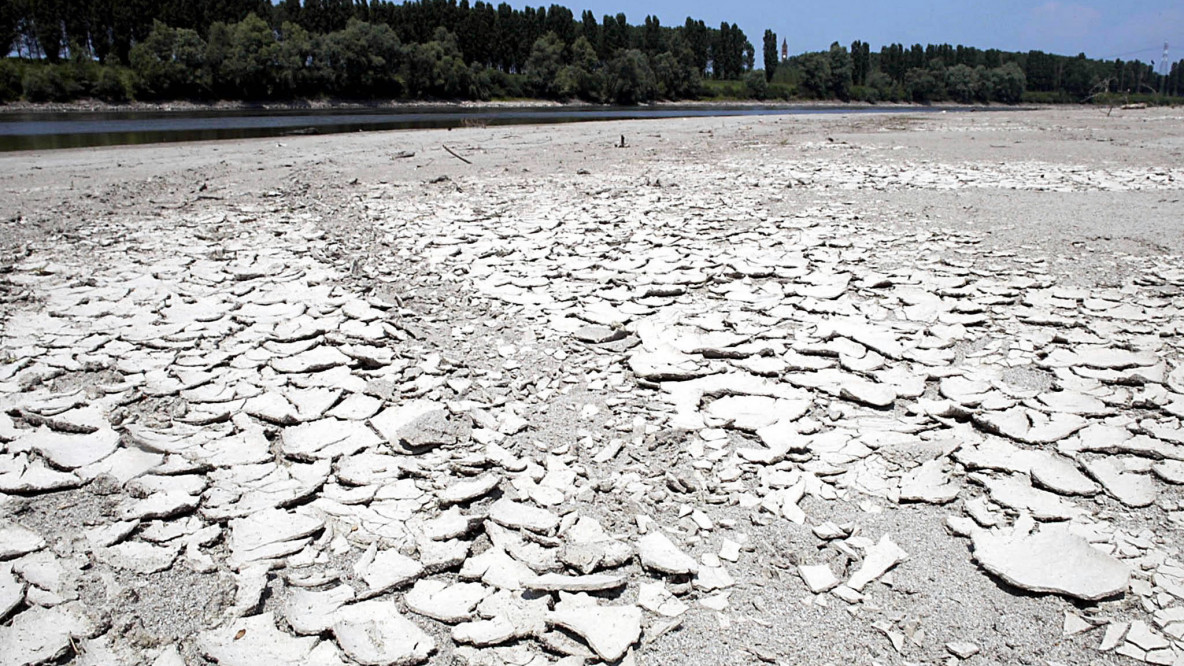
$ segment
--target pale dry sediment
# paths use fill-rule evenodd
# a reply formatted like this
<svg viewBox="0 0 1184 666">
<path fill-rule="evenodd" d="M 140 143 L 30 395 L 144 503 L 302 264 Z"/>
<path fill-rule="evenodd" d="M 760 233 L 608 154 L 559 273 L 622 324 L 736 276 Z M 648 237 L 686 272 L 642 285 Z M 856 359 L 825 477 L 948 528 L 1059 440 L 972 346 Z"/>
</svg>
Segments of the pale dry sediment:
<svg viewBox="0 0 1184 666">
<path fill-rule="evenodd" d="M 1105 114 L 1079 110 L 1012 113 L 693 120 L 478 129 L 49 153 L 0 162 L 0 200 L 22 216 L 8 222 L 0 397 L 0 663 L 33 664 L 75 651 L 96 663 L 252 662 L 267 653 L 278 663 L 545 663 L 627 659 L 640 663 L 855 663 L 956 660 L 1173 663 L 1184 646 L 1184 568 L 1179 564 L 1184 401 L 1181 211 L 1183 129 L 1171 109 Z"/>
</svg>

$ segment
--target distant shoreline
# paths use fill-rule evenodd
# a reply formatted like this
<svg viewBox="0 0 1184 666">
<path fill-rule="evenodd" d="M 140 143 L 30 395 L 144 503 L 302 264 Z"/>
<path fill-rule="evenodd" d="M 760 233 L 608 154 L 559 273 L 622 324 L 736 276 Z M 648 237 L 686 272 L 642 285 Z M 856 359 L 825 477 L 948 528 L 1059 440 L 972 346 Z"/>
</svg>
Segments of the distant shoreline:
<svg viewBox="0 0 1184 666">
<path fill-rule="evenodd" d="M 540 108 L 587 107 L 611 108 L 615 105 L 528 99 L 515 100 L 467 101 L 376 100 L 372 101 L 331 100 L 302 100 L 279 102 L 251 102 L 233 101 L 199 102 L 185 100 L 162 102 L 137 102 L 113 104 L 91 99 L 68 102 L 46 103 L 14 102 L 0 105 L 0 115 L 27 113 L 74 113 L 167 112 L 289 110 L 414 109 L 420 108 L 485 109 L 536 107 Z M 928 104 L 897 102 L 870 103 L 854 101 L 846 102 L 835 100 L 800 100 L 796 101 L 774 100 L 687 100 L 674 102 L 665 101 L 639 105 L 639 109 L 672 106 L 714 108 L 741 107 L 780 107 L 865 108 L 869 107 L 910 109 L 940 107 L 1010 109 L 1032 108 L 1040 105 L 966 104 L 947 102 Z"/>
</svg>

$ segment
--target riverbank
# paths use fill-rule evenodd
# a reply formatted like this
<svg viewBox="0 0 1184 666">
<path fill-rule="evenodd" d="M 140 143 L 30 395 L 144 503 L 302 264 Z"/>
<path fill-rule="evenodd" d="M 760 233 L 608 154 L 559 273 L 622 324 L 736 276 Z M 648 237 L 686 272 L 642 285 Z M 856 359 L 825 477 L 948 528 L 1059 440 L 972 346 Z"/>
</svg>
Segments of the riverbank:
<svg viewBox="0 0 1184 666">
<path fill-rule="evenodd" d="M 37 103 L 16 101 L 0 104 L 0 117 L 6 114 L 215 112 L 254 111 L 349 110 L 556 108 L 623 108 L 609 104 L 594 104 L 578 100 L 566 102 L 525 98 L 517 99 L 474 101 L 424 100 L 371 100 L 317 99 L 255 102 L 233 101 L 200 101 L 178 100 L 163 102 L 140 102 L 112 103 L 94 99 L 84 99 L 68 102 L 53 102 Z M 875 102 L 830 100 L 728 99 L 661 101 L 637 105 L 637 108 L 689 107 L 716 108 L 750 108 L 754 107 L 859 109 L 865 108 L 920 109 L 930 108 L 957 109 L 1021 110 L 1039 108 L 1106 108 L 1123 106 L 1120 97 L 1113 103 L 1071 104 L 1023 103 L 1012 105 L 996 103 L 986 104 L 966 104 L 950 101 L 943 101 L 924 104 L 909 102 Z M 1156 106 L 1152 99 L 1147 105 Z"/>
<path fill-rule="evenodd" d="M 246 111 L 353 110 L 381 109 L 385 110 L 422 109 L 581 108 L 621 108 L 605 104 L 592 104 L 580 101 L 564 102 L 528 99 L 472 101 L 424 100 L 379 100 L 367 101 L 320 99 L 273 102 L 252 102 L 230 101 L 197 102 L 189 101 L 111 103 L 93 99 L 59 103 L 34 103 L 19 101 L 0 104 L 0 116 L 7 113 L 140 113 L 217 111 L 222 112 Z M 760 107 L 790 107 L 855 108 L 874 107 L 907 109 L 932 107 L 947 108 L 971 108 L 951 102 L 941 102 L 928 105 L 909 103 L 886 102 L 875 104 L 864 102 L 844 102 L 837 100 L 797 100 L 793 101 L 737 99 L 700 101 L 694 100 L 664 101 L 638 105 L 638 108 L 659 108 L 673 106 L 688 106 L 709 108 Z M 1018 108 L 1013 106 L 996 104 L 980 106 L 984 108 Z"/>
<path fill-rule="evenodd" d="M 0 105 L 0 113 L 97 113 L 180 112 L 209 111 L 312 110 L 416 109 L 421 108 L 539 108 L 562 107 L 564 103 L 547 100 L 516 99 L 512 100 L 462 101 L 433 100 L 429 101 L 407 100 L 373 100 L 363 101 L 349 100 L 315 99 L 271 102 L 217 101 L 200 101 L 178 100 L 163 102 L 143 102 L 111 103 L 94 99 L 66 102 L 31 103 L 22 101 L 10 102 Z"/>
<path fill-rule="evenodd" d="M 346 134 L 0 154 L 2 321 L 0 328 L 0 523 L 8 549 L 0 589 L 17 591 L 0 634 L 0 651 L 23 665 L 82 650 L 99 663 L 247 663 L 262 651 L 317 662 L 538 663 L 562 658 L 666 664 L 971 662 L 1018 663 L 1160 663 L 1184 653 L 1170 623 L 1179 611 L 1184 397 L 1184 234 L 1184 123 L 1179 110 L 1056 109 L 1020 112 L 720 117 Z"/>
</svg>

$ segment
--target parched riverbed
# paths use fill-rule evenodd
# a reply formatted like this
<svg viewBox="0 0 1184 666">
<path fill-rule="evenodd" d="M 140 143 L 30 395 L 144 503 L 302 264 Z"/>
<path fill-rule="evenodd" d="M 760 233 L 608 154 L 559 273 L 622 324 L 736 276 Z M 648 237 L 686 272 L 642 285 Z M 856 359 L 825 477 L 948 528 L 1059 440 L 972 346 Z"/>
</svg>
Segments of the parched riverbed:
<svg viewBox="0 0 1184 666">
<path fill-rule="evenodd" d="M 0 159 L 0 664 L 627 664 L 1184 663 L 1184 111 L 1072 109 L 1020 112 L 719 118 L 419 131 L 9 154 Z"/>
</svg>

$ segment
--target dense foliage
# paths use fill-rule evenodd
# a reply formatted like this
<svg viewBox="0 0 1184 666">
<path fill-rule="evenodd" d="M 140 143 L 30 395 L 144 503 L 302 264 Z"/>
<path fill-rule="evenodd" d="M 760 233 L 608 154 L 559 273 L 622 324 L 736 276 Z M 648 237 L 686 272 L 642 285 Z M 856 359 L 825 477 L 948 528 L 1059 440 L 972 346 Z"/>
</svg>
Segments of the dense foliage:
<svg viewBox="0 0 1184 666">
<path fill-rule="evenodd" d="M 1071 58 L 1037 51 L 1017 53 L 947 45 L 890 45 L 873 54 L 865 42 L 855 41 L 848 50 L 835 42 L 828 52 L 804 53 L 781 65 L 772 80 L 809 97 L 851 99 L 866 101 L 911 101 L 915 102 L 952 101 L 963 103 L 1036 101 L 1041 102 L 1079 102 L 1110 94 L 1161 94 L 1173 97 L 1184 95 L 1184 59 L 1172 65 L 1166 75 L 1157 74 L 1150 65 L 1137 61 L 1107 61 L 1088 59 L 1083 53 Z"/>
<path fill-rule="evenodd" d="M 578 19 L 565 7 L 513 9 L 507 4 L 445 0 L 425 0 L 403 4 L 378 0 L 285 0 L 278 4 L 257 0 L 0 0 L 0 28 L 17 57 L 0 63 L 0 98 L 48 101 L 93 96 L 111 100 L 220 99 L 270 100 L 302 97 L 486 99 L 492 97 L 530 97 L 635 103 L 697 96 L 703 76 L 738 78 L 753 68 L 753 47 L 738 26 L 723 24 L 717 29 L 688 18 L 684 26 L 664 27 L 656 17 L 646 17 L 643 26 L 628 25 L 624 13 L 598 19 L 589 11 Z"/>
<path fill-rule="evenodd" d="M 1014 53 L 945 45 L 890 45 L 873 54 L 863 41 L 779 61 L 776 34 L 765 30 L 758 69 L 756 49 L 735 23 L 711 27 L 689 17 L 682 26 L 664 26 L 651 15 L 640 25 L 629 25 L 624 14 L 598 18 L 587 10 L 578 17 L 563 6 L 515 9 L 509 5 L 467 0 L 280 0 L 277 5 L 267 0 L 0 0 L 0 37 L 16 57 L 0 58 L 0 100 L 60 101 L 92 96 L 111 101 L 189 99 L 277 100 L 318 97 L 475 99 L 526 97 L 632 103 L 655 100 L 718 97 L 852 99 L 871 101 L 1080 101 L 1100 93 L 1157 92 L 1184 95 L 1184 61 L 1176 63 L 1165 77 L 1140 61 L 1100 61 L 1038 52 Z"/>
</svg>

